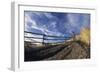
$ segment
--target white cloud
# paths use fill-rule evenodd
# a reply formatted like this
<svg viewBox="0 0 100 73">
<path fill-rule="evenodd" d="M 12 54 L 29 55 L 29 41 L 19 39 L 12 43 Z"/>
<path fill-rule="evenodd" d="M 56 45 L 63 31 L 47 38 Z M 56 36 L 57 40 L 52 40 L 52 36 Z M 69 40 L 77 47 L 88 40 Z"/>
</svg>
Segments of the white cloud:
<svg viewBox="0 0 100 73">
<path fill-rule="evenodd" d="M 48 29 L 45 27 L 39 26 L 33 18 L 32 20 L 29 13 L 27 14 L 26 12 L 25 17 L 25 30 L 27 30 L 27 31 L 32 28 L 32 29 L 36 29 L 41 31 L 45 33 L 45 29 L 46 30 Z M 31 23 L 31 25 L 30 27 L 28 23 Z M 39 14 L 38 12 L 37 14 Z"/>
<path fill-rule="evenodd" d="M 74 14 L 68 14 L 67 17 L 69 21 L 70 26 L 73 27 L 77 27 L 79 20 L 78 16 Z"/>
<path fill-rule="evenodd" d="M 89 23 L 90 21 L 89 22 L 90 18 L 89 15 L 85 14 L 80 15 L 78 14 L 69 14 L 67 15 L 70 25 L 73 27 L 78 27 L 80 24 L 81 22 L 81 26 L 87 26 L 91 23 Z M 79 17 L 81 16 L 83 17 L 80 17 L 84 19 L 80 22 L 80 18 Z"/>
<path fill-rule="evenodd" d="M 90 27 L 90 16 L 86 15 L 84 15 L 83 26 L 84 27 Z"/>
<path fill-rule="evenodd" d="M 30 37 L 34 37 L 43 38 L 43 36 L 41 35 L 32 34 L 28 33 L 25 33 L 25 36 Z M 36 39 L 30 38 L 25 38 L 25 41 L 29 41 L 36 42 L 34 41 L 42 42 L 44 40 L 40 39 Z"/>
<path fill-rule="evenodd" d="M 54 28 L 56 28 L 56 22 L 52 22 L 50 25 Z"/>
<path fill-rule="evenodd" d="M 42 29 L 38 27 L 35 21 L 36 20 L 32 20 L 29 13 L 26 13 L 25 16 L 25 31 L 29 31 L 29 29 L 34 28 L 32 29 L 37 29 L 41 30 Z M 35 41 L 42 42 L 42 39 L 35 39 L 29 38 L 25 38 L 26 41 L 33 41 L 34 42 Z M 43 37 L 38 35 L 33 34 L 25 33 L 25 36 L 30 37 Z M 31 26 L 28 25 L 28 23 L 31 23 Z"/>
<path fill-rule="evenodd" d="M 28 30 L 30 28 L 36 28 L 37 30 L 37 25 L 35 21 L 31 19 L 30 15 L 26 14 L 25 15 L 25 30 Z M 28 25 L 28 23 L 31 23 L 31 26 Z"/>
<path fill-rule="evenodd" d="M 51 13 L 44 13 L 44 15 L 48 18 L 53 18 L 55 16 L 51 15 Z"/>
<path fill-rule="evenodd" d="M 26 13 L 25 16 L 25 28 L 28 32 L 28 29 L 32 29 L 30 28 L 35 29 L 36 29 L 41 31 L 46 34 L 49 34 L 47 32 L 49 31 L 45 25 L 41 26 L 38 25 L 34 19 L 31 19 L 30 14 L 31 13 Z M 33 12 L 36 14 L 40 16 L 41 14 L 37 12 Z M 30 27 L 28 24 L 28 22 L 32 24 Z"/>
<path fill-rule="evenodd" d="M 38 25 L 36 21 L 34 21 L 36 20 L 31 18 L 31 13 L 25 13 L 25 31 L 29 31 L 29 29 L 32 29 L 39 30 L 45 34 L 48 35 L 52 35 L 61 36 L 62 34 L 57 31 L 55 27 L 57 27 L 56 26 L 56 22 L 50 22 L 52 23 L 47 26 L 52 26 L 53 30 L 55 28 L 55 31 L 52 31 L 51 29 L 51 32 L 45 24 L 43 25 Z M 44 40 L 42 39 L 33 39 L 25 38 L 26 41 L 35 41 L 42 42 Z M 44 36 L 35 35 L 27 33 L 26 35 L 25 33 L 25 36 L 30 37 L 41 37 L 42 38 Z M 52 16 L 51 14 L 47 13 L 44 14 L 44 15 L 49 18 L 53 17 Z M 35 12 L 36 15 L 41 16 L 43 16 L 39 13 Z M 31 23 L 31 25 L 27 24 L 30 23 Z"/>
<path fill-rule="evenodd" d="M 53 18 L 55 16 L 51 15 L 51 13 L 47 13 L 47 12 L 33 12 L 33 13 L 30 13 L 31 15 L 33 15 L 33 16 L 35 15 L 39 17 L 46 16 L 47 18 Z M 35 14 L 33 15 L 33 14 Z"/>
</svg>

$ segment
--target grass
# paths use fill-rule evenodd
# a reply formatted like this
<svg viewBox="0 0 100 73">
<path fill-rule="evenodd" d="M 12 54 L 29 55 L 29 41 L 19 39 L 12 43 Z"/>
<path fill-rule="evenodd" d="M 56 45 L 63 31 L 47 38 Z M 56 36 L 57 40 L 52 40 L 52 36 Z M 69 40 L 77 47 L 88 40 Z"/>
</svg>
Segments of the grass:
<svg viewBox="0 0 100 73">
<path fill-rule="evenodd" d="M 86 27 L 87 28 L 82 28 L 81 32 L 80 33 L 80 41 L 88 45 L 90 44 L 90 29 Z"/>
</svg>

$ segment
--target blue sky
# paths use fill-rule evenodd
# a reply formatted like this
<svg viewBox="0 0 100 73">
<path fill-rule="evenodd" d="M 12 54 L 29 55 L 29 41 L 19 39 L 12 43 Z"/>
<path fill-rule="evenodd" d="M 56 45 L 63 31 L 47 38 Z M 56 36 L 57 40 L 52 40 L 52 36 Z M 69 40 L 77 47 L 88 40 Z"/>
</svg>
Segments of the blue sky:
<svg viewBox="0 0 100 73">
<path fill-rule="evenodd" d="M 69 37 L 72 36 L 72 32 L 76 33 L 74 34 L 79 34 L 81 29 L 84 27 L 90 27 L 90 14 L 80 13 L 68 13 L 52 12 L 42 12 L 28 11 L 23 12 L 25 13 L 25 31 L 35 32 L 38 33 L 42 33 L 48 35 L 63 36 Z"/>
</svg>

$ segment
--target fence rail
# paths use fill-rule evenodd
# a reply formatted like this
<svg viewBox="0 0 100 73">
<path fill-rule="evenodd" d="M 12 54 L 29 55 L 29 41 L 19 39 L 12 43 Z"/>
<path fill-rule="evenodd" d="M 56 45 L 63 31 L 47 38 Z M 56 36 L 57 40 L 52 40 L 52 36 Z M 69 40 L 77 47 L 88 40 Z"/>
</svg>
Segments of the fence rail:
<svg viewBox="0 0 100 73">
<path fill-rule="evenodd" d="M 41 39 L 42 40 L 42 42 L 38 42 L 38 41 L 33 42 L 31 41 L 32 43 L 42 43 L 42 44 L 48 43 L 47 41 L 51 40 L 51 41 L 54 41 L 54 42 L 51 42 L 51 43 L 61 43 L 61 42 L 57 42 L 58 39 L 60 41 L 62 40 L 63 43 L 66 40 L 70 39 L 70 38 L 72 38 L 72 37 L 64 37 L 64 36 L 53 36 L 53 35 L 45 35 L 45 34 L 41 34 L 41 33 L 28 32 L 28 31 L 24 31 L 24 33 L 28 33 L 34 35 L 34 34 L 39 36 L 39 35 L 43 37 L 37 37 L 37 36 L 26 36 L 24 35 L 24 38 L 28 38 L 28 39 L 32 40 L 32 39 L 34 40 L 34 39 Z M 46 41 L 46 42 L 45 42 Z M 56 42 L 55 42 L 56 41 Z M 49 43 L 50 43 L 50 42 Z"/>
</svg>

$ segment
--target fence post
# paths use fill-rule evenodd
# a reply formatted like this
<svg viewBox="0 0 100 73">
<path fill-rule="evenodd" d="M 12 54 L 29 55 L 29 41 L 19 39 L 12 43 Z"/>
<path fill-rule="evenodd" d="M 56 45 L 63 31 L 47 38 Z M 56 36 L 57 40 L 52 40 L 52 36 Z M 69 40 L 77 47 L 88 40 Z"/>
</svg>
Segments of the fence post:
<svg viewBox="0 0 100 73">
<path fill-rule="evenodd" d="M 44 33 L 43 35 L 43 40 L 42 44 L 44 45 L 45 35 Z"/>
</svg>

